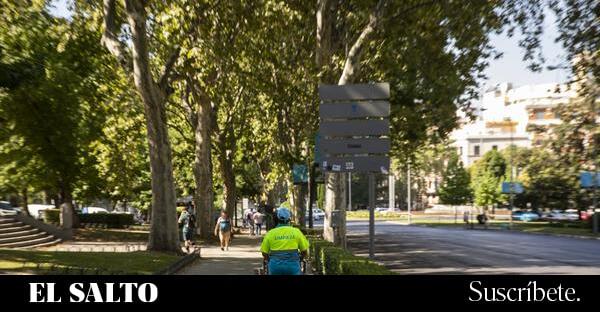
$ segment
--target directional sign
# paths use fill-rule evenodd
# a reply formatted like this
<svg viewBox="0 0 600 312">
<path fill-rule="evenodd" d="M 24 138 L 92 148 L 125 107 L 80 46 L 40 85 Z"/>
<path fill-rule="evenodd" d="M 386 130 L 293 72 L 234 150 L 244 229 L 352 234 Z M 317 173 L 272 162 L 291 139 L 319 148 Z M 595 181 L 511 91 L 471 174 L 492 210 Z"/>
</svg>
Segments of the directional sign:
<svg viewBox="0 0 600 312">
<path fill-rule="evenodd" d="M 390 149 L 390 140 L 387 138 L 362 138 L 358 139 L 323 139 L 319 140 L 319 145 L 318 149 L 320 153 L 328 155 L 345 154 L 365 154 L 369 153 L 374 154 L 381 154 L 388 153 Z"/>
<path fill-rule="evenodd" d="M 600 174 L 599 172 L 595 180 L 594 177 L 594 173 L 592 172 L 582 172 L 580 175 L 580 181 L 581 187 L 586 188 L 590 188 L 594 187 L 594 183 L 596 187 L 600 187 Z"/>
<path fill-rule="evenodd" d="M 389 83 L 378 83 L 376 84 L 333 85 L 319 85 L 319 94 L 321 101 L 319 114 L 320 118 L 319 131 L 315 149 L 319 162 L 319 166 L 323 171 L 336 172 L 374 172 L 385 173 L 389 171 L 390 161 L 387 155 L 390 149 L 390 142 L 389 138 L 390 126 L 389 117 L 391 104 L 387 101 L 390 95 Z"/>
<path fill-rule="evenodd" d="M 375 117 L 388 117 L 390 114 L 390 103 L 387 101 L 376 101 L 360 102 L 356 101 L 354 102 L 342 102 L 324 103 L 320 105 L 320 110 L 319 112 L 320 118 L 326 119 L 341 118 L 352 118 Z"/>
<path fill-rule="evenodd" d="M 522 184 L 517 182 L 503 182 L 501 192 L 505 194 L 509 194 L 511 193 L 516 194 L 520 194 L 524 192 L 524 189 Z M 512 185 L 512 193 L 511 190 L 511 183 Z"/>
<path fill-rule="evenodd" d="M 295 184 L 309 183 L 308 182 L 308 170 L 306 165 L 300 164 L 295 164 L 294 163 L 292 172 L 294 185 Z"/>
<path fill-rule="evenodd" d="M 388 173 L 390 166 L 390 161 L 388 156 L 366 156 L 364 157 L 338 157 L 326 158 L 321 164 L 324 170 L 334 172 L 371 172 Z"/>
<path fill-rule="evenodd" d="M 378 83 L 374 84 L 363 84 L 341 85 L 323 85 L 319 86 L 319 96 L 322 101 L 358 100 L 369 100 L 388 99 L 390 96 L 390 91 L 389 84 L 385 83 Z"/>
<path fill-rule="evenodd" d="M 321 121 L 319 128 L 319 134 L 322 136 L 337 137 L 360 136 L 383 135 L 389 135 L 389 120 L 345 120 L 343 121 Z"/>
</svg>

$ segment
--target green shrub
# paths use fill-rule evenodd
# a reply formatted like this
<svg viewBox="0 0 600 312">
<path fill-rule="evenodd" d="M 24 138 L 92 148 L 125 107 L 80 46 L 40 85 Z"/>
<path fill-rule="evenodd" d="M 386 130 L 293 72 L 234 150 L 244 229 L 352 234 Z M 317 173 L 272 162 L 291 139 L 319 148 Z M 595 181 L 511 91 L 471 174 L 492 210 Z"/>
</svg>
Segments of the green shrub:
<svg viewBox="0 0 600 312">
<path fill-rule="evenodd" d="M 108 228 L 123 228 L 134 224 L 133 214 L 123 214 L 101 213 L 95 213 L 93 214 L 78 214 L 80 222 L 81 223 L 100 225 L 104 225 Z"/>
<path fill-rule="evenodd" d="M 57 224 L 60 223 L 60 209 L 44 209 L 46 210 L 42 210 L 42 218 L 45 223 L 53 224 Z"/>
<path fill-rule="evenodd" d="M 342 270 L 341 274 L 346 275 L 390 275 L 394 274 L 394 273 L 381 265 L 374 263 L 370 261 L 366 261 L 351 261 L 345 262 L 341 265 Z"/>
<path fill-rule="evenodd" d="M 329 275 L 384 275 L 395 274 L 386 268 L 363 257 L 356 256 L 345 250 L 335 246 L 329 242 L 321 240 L 312 240 L 310 250 L 312 264 L 318 274 Z"/>
<path fill-rule="evenodd" d="M 327 247 L 334 247 L 334 245 L 330 242 L 319 239 L 315 240 L 311 240 L 310 243 L 310 253 L 312 266 L 320 275 L 323 271 L 321 259 L 321 250 Z"/>
</svg>

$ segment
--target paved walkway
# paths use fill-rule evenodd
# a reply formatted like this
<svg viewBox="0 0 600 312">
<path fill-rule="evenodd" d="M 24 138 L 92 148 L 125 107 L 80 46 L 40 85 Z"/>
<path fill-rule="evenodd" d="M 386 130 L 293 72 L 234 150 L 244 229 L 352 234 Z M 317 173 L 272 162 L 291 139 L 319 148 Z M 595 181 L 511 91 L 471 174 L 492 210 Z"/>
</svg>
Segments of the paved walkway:
<svg viewBox="0 0 600 312">
<path fill-rule="evenodd" d="M 216 245 L 201 246 L 201 259 L 189 265 L 176 274 L 180 275 L 251 275 L 255 274 L 255 269 L 262 267 L 262 256 L 259 250 L 260 243 L 262 238 L 250 236 L 246 234 L 237 234 L 234 238 L 231 246 L 228 251 L 221 251 L 220 246 Z"/>
</svg>

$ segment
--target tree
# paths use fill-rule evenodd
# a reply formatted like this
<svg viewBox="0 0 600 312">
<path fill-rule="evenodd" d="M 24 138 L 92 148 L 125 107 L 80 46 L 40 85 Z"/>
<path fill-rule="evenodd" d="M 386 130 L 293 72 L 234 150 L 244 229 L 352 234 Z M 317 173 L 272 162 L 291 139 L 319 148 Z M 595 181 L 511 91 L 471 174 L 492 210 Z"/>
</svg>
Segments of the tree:
<svg viewBox="0 0 600 312">
<path fill-rule="evenodd" d="M 504 180 L 506 172 L 506 161 L 499 152 L 495 150 L 492 150 L 488 152 L 470 168 L 471 174 L 471 186 L 474 192 L 474 201 L 476 205 L 486 207 L 502 203 L 505 201 L 505 197 L 501 192 L 501 184 Z"/>
<path fill-rule="evenodd" d="M 97 139 L 104 116 L 100 107 L 103 100 L 100 84 L 110 77 L 101 65 L 106 61 L 97 44 L 97 33 L 89 31 L 76 21 L 70 22 L 52 17 L 46 11 L 46 1 L 37 1 L 30 7 L 18 2 L 15 6 L 2 7 L 2 16 L 8 20 L 0 30 L 0 46 L 2 50 L 1 66 L 8 69 L 8 79 L 2 79 L 2 86 L 6 90 L 0 100 L 0 109 L 5 126 L 13 134 L 5 144 L 10 144 L 20 140 L 26 147 L 19 150 L 20 156 L 12 157 L 18 162 L 15 174 L 21 176 L 23 196 L 28 187 L 43 187 L 59 194 L 59 200 L 62 204 L 61 225 L 65 228 L 76 226 L 73 202 L 75 190 L 82 185 L 83 181 L 91 182 L 97 174 L 94 169 L 94 159 L 89 152 L 89 145 Z M 45 172 L 42 179 L 39 171 Z"/>
<path fill-rule="evenodd" d="M 453 154 L 448 161 L 447 167 L 442 176 L 442 183 L 439 190 L 439 196 L 441 203 L 452 205 L 463 205 L 471 201 L 472 197 L 472 192 L 470 186 L 470 178 L 468 173 L 464 168 L 457 155 Z"/>
<path fill-rule="evenodd" d="M 147 135 L 149 150 L 152 181 L 152 221 L 148 245 L 148 250 L 177 252 L 181 252 L 177 230 L 174 183 L 173 179 L 172 154 L 167 127 L 167 119 L 165 105 L 169 96 L 171 74 L 180 52 L 180 48 L 174 44 L 166 48 L 152 46 L 152 38 L 148 33 L 148 22 L 147 7 L 155 10 L 151 14 L 157 16 L 161 9 L 166 9 L 161 4 L 130 0 L 124 0 L 124 12 L 121 12 L 116 0 L 103 0 L 103 22 L 104 30 L 101 42 L 106 48 L 133 77 L 134 83 L 144 105 Z M 131 52 L 126 43 L 120 40 L 124 22 L 123 14 L 131 32 Z M 160 77 L 154 79 L 153 72 L 158 71 L 154 66 L 163 66 Z M 171 50 L 167 55 L 161 54 L 166 50 Z M 177 34 L 173 34 L 173 38 L 177 38 Z"/>
</svg>

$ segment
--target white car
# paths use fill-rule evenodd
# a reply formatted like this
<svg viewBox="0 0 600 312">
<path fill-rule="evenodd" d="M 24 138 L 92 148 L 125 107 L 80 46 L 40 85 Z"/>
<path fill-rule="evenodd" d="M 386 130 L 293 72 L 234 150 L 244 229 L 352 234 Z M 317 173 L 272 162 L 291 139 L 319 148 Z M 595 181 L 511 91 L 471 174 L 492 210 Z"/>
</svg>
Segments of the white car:
<svg viewBox="0 0 600 312">
<path fill-rule="evenodd" d="M 324 219 L 325 214 L 324 211 L 318 208 L 314 208 L 316 209 L 313 209 L 313 220 L 320 220 Z M 306 214 L 307 219 L 309 216 L 308 211 Z"/>
<path fill-rule="evenodd" d="M 87 214 L 104 213 L 108 213 L 110 212 L 106 209 L 101 207 L 85 207 L 83 208 L 82 209 L 82 213 Z"/>
<path fill-rule="evenodd" d="M 27 206 L 29 212 L 31 216 L 38 219 L 42 219 L 43 217 L 43 211 L 49 209 L 56 209 L 56 205 L 38 204 L 28 204 Z"/>
</svg>

